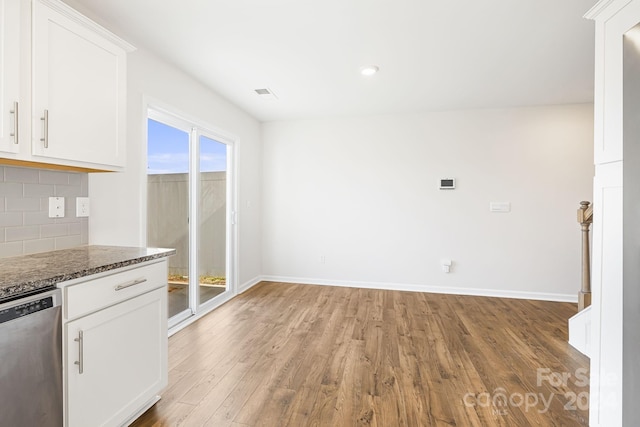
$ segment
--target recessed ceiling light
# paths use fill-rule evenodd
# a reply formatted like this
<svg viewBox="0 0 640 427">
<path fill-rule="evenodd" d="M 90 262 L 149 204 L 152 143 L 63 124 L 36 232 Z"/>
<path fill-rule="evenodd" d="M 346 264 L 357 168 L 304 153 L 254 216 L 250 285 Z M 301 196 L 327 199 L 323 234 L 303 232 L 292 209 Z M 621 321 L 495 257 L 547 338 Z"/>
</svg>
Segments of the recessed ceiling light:
<svg viewBox="0 0 640 427">
<path fill-rule="evenodd" d="M 360 71 L 362 75 L 367 76 L 371 76 L 375 74 L 379 71 L 379 67 L 374 65 L 367 65 L 369 66 L 364 66 L 360 68 Z"/>
</svg>

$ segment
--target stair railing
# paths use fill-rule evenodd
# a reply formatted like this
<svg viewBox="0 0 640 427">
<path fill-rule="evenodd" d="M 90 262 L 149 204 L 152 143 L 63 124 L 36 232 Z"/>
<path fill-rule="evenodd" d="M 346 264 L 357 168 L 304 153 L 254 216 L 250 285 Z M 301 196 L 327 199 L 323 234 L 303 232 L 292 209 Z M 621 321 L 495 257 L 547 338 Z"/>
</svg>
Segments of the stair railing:
<svg viewBox="0 0 640 427">
<path fill-rule="evenodd" d="M 578 307 L 579 311 L 591 305 L 591 292 L 590 269 L 591 264 L 590 259 L 590 252 L 589 235 L 590 227 L 593 221 L 593 208 L 590 202 L 586 201 L 580 201 L 580 207 L 577 211 L 578 223 L 580 224 L 582 233 L 582 280 L 581 291 L 579 292 Z"/>
</svg>

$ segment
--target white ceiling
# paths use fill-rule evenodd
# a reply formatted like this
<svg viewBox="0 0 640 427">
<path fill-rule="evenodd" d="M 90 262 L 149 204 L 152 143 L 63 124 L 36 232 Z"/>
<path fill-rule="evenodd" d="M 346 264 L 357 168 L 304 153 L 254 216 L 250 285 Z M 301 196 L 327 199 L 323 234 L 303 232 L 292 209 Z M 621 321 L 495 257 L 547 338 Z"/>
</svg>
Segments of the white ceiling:
<svg viewBox="0 0 640 427">
<path fill-rule="evenodd" d="M 361 115 L 443 110 L 593 102 L 594 23 L 581 17 L 597 0 L 184 0 L 66 0 L 70 4 L 132 43 L 153 52 L 178 66 L 261 121 L 351 115 Z M 381 71 L 373 77 L 361 77 L 358 68 L 368 64 L 378 65 Z M 258 88 L 270 88 L 279 100 L 263 100 L 253 90 Z"/>
</svg>

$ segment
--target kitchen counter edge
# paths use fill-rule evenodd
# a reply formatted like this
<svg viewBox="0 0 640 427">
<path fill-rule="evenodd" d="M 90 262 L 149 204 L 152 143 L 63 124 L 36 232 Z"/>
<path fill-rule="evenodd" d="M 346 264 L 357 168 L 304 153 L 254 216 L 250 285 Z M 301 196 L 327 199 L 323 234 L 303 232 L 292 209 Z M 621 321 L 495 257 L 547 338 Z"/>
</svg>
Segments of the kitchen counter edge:
<svg viewBox="0 0 640 427">
<path fill-rule="evenodd" d="M 58 283 L 141 263 L 170 256 L 176 253 L 176 249 L 112 246 L 104 246 L 92 245 L 0 259 L 0 270 L 2 274 L 0 278 L 0 303 L 18 298 L 24 295 L 29 295 L 55 287 Z"/>
</svg>

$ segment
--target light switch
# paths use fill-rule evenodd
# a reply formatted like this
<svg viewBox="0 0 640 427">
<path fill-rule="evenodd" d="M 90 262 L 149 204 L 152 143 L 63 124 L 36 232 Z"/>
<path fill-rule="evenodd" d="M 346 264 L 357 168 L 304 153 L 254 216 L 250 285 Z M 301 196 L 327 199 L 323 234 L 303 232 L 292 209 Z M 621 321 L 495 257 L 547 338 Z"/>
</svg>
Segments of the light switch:
<svg viewBox="0 0 640 427">
<path fill-rule="evenodd" d="M 49 218 L 60 218 L 65 216 L 65 205 L 63 197 L 49 197 Z"/>
<path fill-rule="evenodd" d="M 77 197 L 76 200 L 76 217 L 89 217 L 89 198 L 87 197 Z"/>
</svg>

